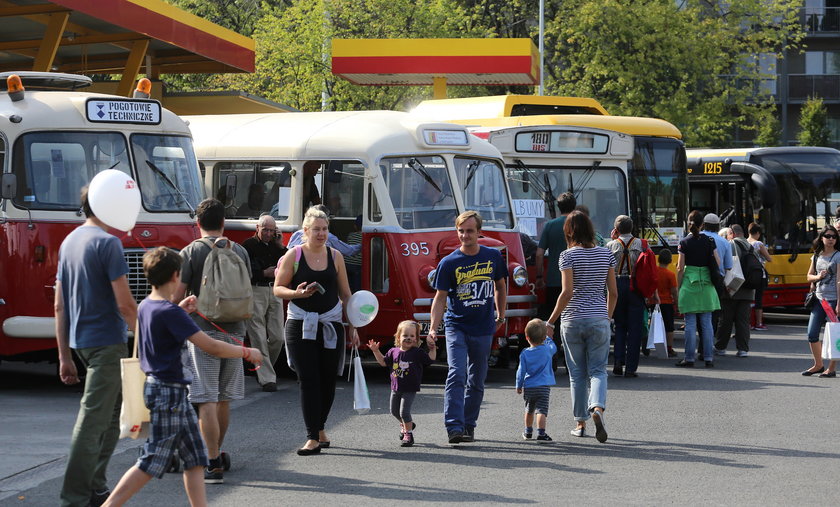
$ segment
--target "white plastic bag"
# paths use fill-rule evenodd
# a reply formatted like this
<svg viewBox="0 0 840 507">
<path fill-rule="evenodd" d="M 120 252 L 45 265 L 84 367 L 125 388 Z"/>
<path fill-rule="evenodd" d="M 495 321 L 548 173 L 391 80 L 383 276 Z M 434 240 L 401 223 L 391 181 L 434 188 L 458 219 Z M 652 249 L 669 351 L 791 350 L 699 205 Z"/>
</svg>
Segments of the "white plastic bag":
<svg viewBox="0 0 840 507">
<path fill-rule="evenodd" d="M 745 279 L 742 270 L 739 255 L 733 255 L 733 260 L 732 269 L 726 271 L 724 279 L 724 284 L 729 294 L 732 295 L 739 290 Z"/>
<path fill-rule="evenodd" d="M 146 374 L 141 370 L 139 357 L 121 358 L 122 398 L 122 403 L 119 423 L 120 431 L 120 438 L 130 438 L 135 439 L 144 438 L 148 435 L 150 419 L 150 413 L 145 404 L 143 393 Z"/>
<path fill-rule="evenodd" d="M 666 333 L 663 319 L 659 305 L 657 304 L 652 312 L 650 321 L 648 337 L 647 349 L 655 349 L 657 357 L 662 358 L 668 358 L 668 355 L 666 343 Z"/>
<path fill-rule="evenodd" d="M 840 360 L 840 322 L 826 322 L 823 337 L 822 356 L 824 360 Z"/>
<path fill-rule="evenodd" d="M 353 370 L 354 382 L 354 408 L 359 415 L 366 414 L 370 409 L 370 402 L 369 393 L 360 358 L 358 348 L 354 347 L 351 354 L 351 370 Z"/>
</svg>

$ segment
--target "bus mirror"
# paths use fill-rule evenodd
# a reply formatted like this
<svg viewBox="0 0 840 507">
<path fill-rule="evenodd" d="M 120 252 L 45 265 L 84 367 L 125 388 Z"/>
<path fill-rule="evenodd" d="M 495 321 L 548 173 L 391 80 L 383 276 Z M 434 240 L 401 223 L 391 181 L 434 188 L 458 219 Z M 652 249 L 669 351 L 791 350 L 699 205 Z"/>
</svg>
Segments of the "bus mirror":
<svg viewBox="0 0 840 507">
<path fill-rule="evenodd" d="M 225 194 L 225 198 L 227 202 L 233 202 L 234 198 L 236 194 L 237 180 L 235 175 L 231 173 L 226 176 L 224 182 Z"/>
<path fill-rule="evenodd" d="M 340 183 L 342 178 L 342 174 L 340 162 L 330 162 L 327 166 L 326 173 L 326 177 L 328 182 L 333 183 Z"/>
<path fill-rule="evenodd" d="M 775 205 L 778 192 L 777 184 L 774 176 L 765 168 L 761 166 L 745 162 L 732 162 L 730 168 L 730 173 L 749 174 L 752 176 L 749 178 L 760 194 L 762 206 L 765 209 L 770 208 Z"/>
<path fill-rule="evenodd" d="M 526 177 L 522 180 L 522 187 L 523 193 L 527 194 L 529 191 L 530 185 L 526 175 Z"/>
<path fill-rule="evenodd" d="M 12 173 L 3 173 L 0 182 L 0 187 L 2 187 L 2 199 L 14 199 L 16 196 L 17 183 L 16 180 L 16 175 Z"/>
</svg>

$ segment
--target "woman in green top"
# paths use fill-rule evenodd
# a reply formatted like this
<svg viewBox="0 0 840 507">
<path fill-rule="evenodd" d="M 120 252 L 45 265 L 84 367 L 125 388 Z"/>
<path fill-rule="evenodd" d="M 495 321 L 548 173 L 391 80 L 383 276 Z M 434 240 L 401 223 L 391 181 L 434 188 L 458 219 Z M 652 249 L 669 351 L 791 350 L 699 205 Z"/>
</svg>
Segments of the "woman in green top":
<svg viewBox="0 0 840 507">
<path fill-rule="evenodd" d="M 709 267 L 712 256 L 720 266 L 720 259 L 717 253 L 714 239 L 700 233 L 700 227 L 703 222 L 703 214 L 695 209 L 688 216 L 689 230 L 690 234 L 680 242 L 678 250 L 677 282 L 679 287 L 679 309 L 685 316 L 685 357 L 675 365 L 682 367 L 693 367 L 696 354 L 696 333 L 698 321 L 703 345 L 706 367 L 713 367 L 713 343 L 712 312 L 721 308 L 717 292 L 711 280 Z"/>
</svg>

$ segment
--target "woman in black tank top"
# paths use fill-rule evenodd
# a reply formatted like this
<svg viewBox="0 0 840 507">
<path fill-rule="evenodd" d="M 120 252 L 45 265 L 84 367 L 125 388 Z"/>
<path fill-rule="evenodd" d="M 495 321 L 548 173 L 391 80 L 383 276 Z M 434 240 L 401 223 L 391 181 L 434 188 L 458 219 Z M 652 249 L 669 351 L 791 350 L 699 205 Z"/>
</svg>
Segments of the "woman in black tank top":
<svg viewBox="0 0 840 507">
<path fill-rule="evenodd" d="M 344 260 L 340 253 L 326 246 L 328 234 L 328 217 L 324 211 L 314 207 L 307 210 L 303 223 L 305 244 L 290 250 L 280 261 L 274 284 L 274 295 L 289 301 L 286 324 L 286 343 L 290 366 L 296 371 L 299 380 L 302 409 L 308 440 L 296 453 L 303 456 L 319 453 L 321 449 L 329 447 L 330 441 L 324 429 L 334 398 L 336 379 L 343 369 L 345 345 L 342 307 L 346 306 L 350 292 Z M 348 326 L 350 341 L 355 347 L 360 342 L 353 326 Z M 305 322 L 311 322 L 318 329 L 305 332 Z"/>
</svg>

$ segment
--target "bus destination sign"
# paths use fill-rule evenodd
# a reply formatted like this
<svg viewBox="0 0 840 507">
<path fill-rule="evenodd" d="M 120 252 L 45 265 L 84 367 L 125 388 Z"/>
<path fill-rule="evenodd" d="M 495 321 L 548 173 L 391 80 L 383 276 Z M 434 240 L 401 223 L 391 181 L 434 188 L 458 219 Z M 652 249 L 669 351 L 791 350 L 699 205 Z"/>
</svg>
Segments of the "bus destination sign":
<svg viewBox="0 0 840 507">
<path fill-rule="evenodd" d="M 440 145 L 455 146 L 468 146 L 469 142 L 466 131 L 462 130 L 454 130 L 429 129 L 423 130 L 424 140 L 429 145 L 442 146 Z"/>
<path fill-rule="evenodd" d="M 517 134 L 515 143 L 517 152 L 572 153 L 603 154 L 607 152 L 609 139 L 607 135 L 576 131 L 556 131 L 543 130 L 534 132 L 525 132 Z"/>
<path fill-rule="evenodd" d="M 161 121 L 161 106 L 159 102 L 152 100 L 99 98 L 97 99 L 88 99 L 86 106 L 86 112 L 88 121 L 99 123 L 118 123 L 137 124 L 158 125 Z"/>
</svg>

